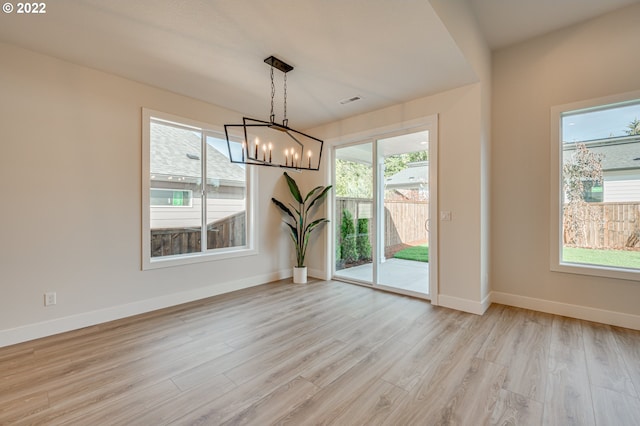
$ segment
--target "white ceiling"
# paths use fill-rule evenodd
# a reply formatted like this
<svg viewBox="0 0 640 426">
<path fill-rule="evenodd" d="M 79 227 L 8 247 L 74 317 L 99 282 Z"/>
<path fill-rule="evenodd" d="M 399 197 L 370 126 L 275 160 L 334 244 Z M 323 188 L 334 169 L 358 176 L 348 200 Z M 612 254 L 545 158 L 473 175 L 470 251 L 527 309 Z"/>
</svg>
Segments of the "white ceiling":
<svg viewBox="0 0 640 426">
<path fill-rule="evenodd" d="M 489 46 L 493 49 L 504 47 L 577 23 L 634 3 L 638 4 L 639 0 L 468 0 L 477 18 Z"/>
<path fill-rule="evenodd" d="M 395 136 L 379 140 L 378 149 L 378 154 L 383 158 L 394 155 L 428 150 L 429 134 L 428 130 Z M 360 144 L 341 147 L 336 154 L 338 159 L 365 164 L 371 164 L 373 159 L 373 149 L 371 143 L 360 143 Z"/>
<path fill-rule="evenodd" d="M 226 107 L 255 118 L 268 119 L 270 89 L 269 66 L 263 63 L 264 58 L 274 55 L 294 66 L 288 77 L 288 116 L 290 127 L 303 129 L 410 100 L 476 81 L 476 75 L 427 0 L 234 0 L 57 0 L 47 3 L 46 15 L 33 16 L 0 14 L 0 40 Z M 640 0 L 469 0 L 492 46 L 503 46 Z M 282 120 L 282 74 L 276 71 L 276 119 Z M 358 95 L 362 100 L 343 105 L 339 101 Z"/>
</svg>

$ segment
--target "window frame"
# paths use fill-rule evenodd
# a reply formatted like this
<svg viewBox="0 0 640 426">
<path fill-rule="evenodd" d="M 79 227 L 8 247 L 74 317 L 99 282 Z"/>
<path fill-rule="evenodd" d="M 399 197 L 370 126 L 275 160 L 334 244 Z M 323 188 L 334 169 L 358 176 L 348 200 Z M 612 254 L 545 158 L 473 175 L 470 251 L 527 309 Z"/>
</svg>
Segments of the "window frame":
<svg viewBox="0 0 640 426">
<path fill-rule="evenodd" d="M 640 270 L 636 269 L 566 262 L 561 261 L 563 245 L 563 207 L 564 193 L 562 187 L 562 160 L 563 156 L 562 135 L 562 114 L 569 112 L 574 112 L 582 110 L 599 109 L 610 105 L 637 102 L 640 98 L 640 90 L 560 105 L 551 107 L 550 122 L 550 166 L 551 170 L 550 193 L 550 271 L 575 274 L 635 281 L 640 281 Z"/>
<path fill-rule="evenodd" d="M 250 167 L 246 167 L 246 214 L 246 242 L 245 246 L 213 249 L 209 249 L 195 253 L 188 253 L 170 256 L 156 257 L 151 257 L 151 219 L 150 210 L 151 206 L 150 195 L 151 186 L 150 175 L 150 128 L 152 119 L 164 121 L 182 128 L 188 128 L 202 132 L 205 138 L 209 135 L 225 139 L 223 127 L 210 124 L 142 107 L 142 170 L 141 174 L 142 196 L 142 270 L 150 270 L 160 268 L 214 261 L 247 256 L 258 254 L 257 245 L 257 237 L 255 227 L 255 207 L 257 203 L 257 182 L 255 170 Z M 207 155 L 202 154 L 203 162 Z"/>
</svg>

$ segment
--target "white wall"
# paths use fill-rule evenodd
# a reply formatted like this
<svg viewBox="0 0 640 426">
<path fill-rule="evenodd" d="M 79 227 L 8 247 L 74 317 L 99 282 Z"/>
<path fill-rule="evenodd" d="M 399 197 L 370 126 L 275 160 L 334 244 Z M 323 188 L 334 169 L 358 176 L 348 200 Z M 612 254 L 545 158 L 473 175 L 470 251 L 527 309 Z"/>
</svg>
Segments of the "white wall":
<svg viewBox="0 0 640 426">
<path fill-rule="evenodd" d="M 0 346 L 36 337 L 269 281 L 290 273 L 291 257 L 290 245 L 280 227 L 280 216 L 269 200 L 273 194 L 283 194 L 285 189 L 279 171 L 260 167 L 258 214 L 259 254 L 255 256 L 145 271 L 141 269 L 141 108 L 145 107 L 220 126 L 226 122 L 239 122 L 241 114 L 192 99 L 5 44 L 0 44 L 0 189 L 4 202 L 11 202 L 11 208 L 2 207 L 0 225 Z M 43 307 L 44 291 L 57 291 L 58 304 L 51 307 Z"/>
<path fill-rule="evenodd" d="M 640 326 L 640 282 L 577 275 L 550 271 L 550 110 L 552 106 L 637 90 L 640 83 L 640 57 L 636 54 L 640 37 L 640 5 L 634 5 L 590 21 L 520 44 L 493 53 L 492 185 L 492 285 L 494 300 L 523 306 L 629 326 Z"/>
<path fill-rule="evenodd" d="M 487 308 L 490 292 L 490 262 L 491 256 L 490 243 L 491 239 L 490 216 L 490 203 L 491 191 L 490 187 L 491 153 L 492 148 L 491 137 L 491 98 L 492 94 L 491 77 L 491 55 L 477 22 L 466 1 L 436 0 L 430 0 L 430 2 L 478 76 L 481 82 L 480 129 L 479 149 L 480 161 L 480 173 L 478 177 L 480 185 L 480 265 L 481 269 L 479 295 L 480 300 L 484 301 L 483 306 Z M 464 122 L 464 118 L 460 119 Z"/>
</svg>

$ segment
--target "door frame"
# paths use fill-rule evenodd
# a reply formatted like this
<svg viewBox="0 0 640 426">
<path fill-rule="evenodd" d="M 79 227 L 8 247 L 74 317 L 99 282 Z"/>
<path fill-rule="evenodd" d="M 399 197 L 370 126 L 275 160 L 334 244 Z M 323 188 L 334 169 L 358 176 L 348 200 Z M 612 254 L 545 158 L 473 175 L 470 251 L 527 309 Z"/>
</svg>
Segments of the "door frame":
<svg viewBox="0 0 640 426">
<path fill-rule="evenodd" d="M 438 217 L 438 115 L 434 114 L 425 117 L 387 126 L 374 128 L 364 131 L 324 140 L 331 149 L 331 155 L 327 156 L 327 163 L 325 179 L 326 184 L 333 184 L 335 180 L 335 172 L 336 148 L 363 143 L 372 143 L 372 168 L 377 168 L 373 172 L 374 198 L 373 202 L 376 233 L 379 233 L 378 226 L 378 194 L 377 179 L 378 172 L 377 158 L 378 140 L 386 138 L 425 130 L 429 130 L 429 142 L 428 146 L 429 158 L 429 293 L 428 298 L 433 305 L 438 305 L 439 286 L 438 281 L 439 250 Z M 336 241 L 335 226 L 328 226 L 325 231 L 326 247 L 325 257 L 326 261 L 325 268 L 327 279 L 332 279 L 335 275 L 335 248 Z M 332 191 L 327 208 L 330 215 L 335 215 L 335 191 Z M 379 249 L 378 237 L 376 238 L 374 250 L 376 256 Z M 388 287 L 377 285 L 366 285 L 387 291 Z M 376 275 L 377 260 L 373 265 L 375 278 Z"/>
</svg>

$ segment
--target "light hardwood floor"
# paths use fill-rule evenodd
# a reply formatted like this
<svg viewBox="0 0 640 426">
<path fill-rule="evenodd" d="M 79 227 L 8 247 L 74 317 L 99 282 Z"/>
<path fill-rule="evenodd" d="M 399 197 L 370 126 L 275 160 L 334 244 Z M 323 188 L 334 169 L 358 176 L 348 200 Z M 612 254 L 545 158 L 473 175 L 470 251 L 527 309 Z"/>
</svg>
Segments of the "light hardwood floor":
<svg viewBox="0 0 640 426">
<path fill-rule="evenodd" d="M 342 283 L 317 281 L 305 286 L 282 283 L 269 284 L 155 312 L 0 349 L 0 424 L 157 425 L 165 424 L 258 425 L 278 424 L 395 425 L 486 424 L 561 425 L 640 425 L 640 332 L 494 304 L 483 317 L 432 306 L 427 302 Z"/>
</svg>

